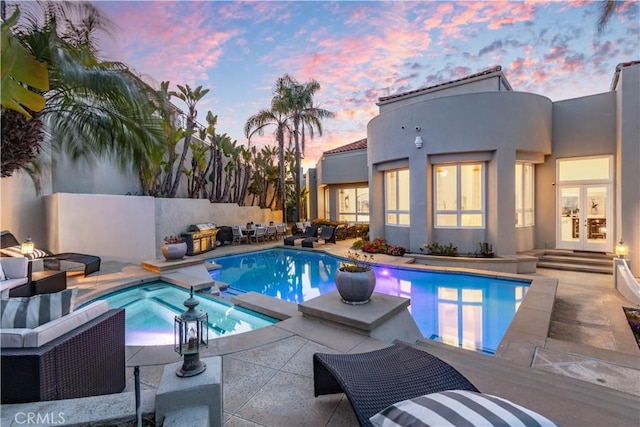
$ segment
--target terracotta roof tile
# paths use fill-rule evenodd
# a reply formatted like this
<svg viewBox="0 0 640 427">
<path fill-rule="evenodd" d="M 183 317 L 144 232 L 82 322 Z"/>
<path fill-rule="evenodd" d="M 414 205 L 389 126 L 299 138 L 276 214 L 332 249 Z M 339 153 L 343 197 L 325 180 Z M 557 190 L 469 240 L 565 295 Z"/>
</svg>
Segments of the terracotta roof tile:
<svg viewBox="0 0 640 427">
<path fill-rule="evenodd" d="M 367 140 L 366 138 L 338 147 L 324 152 L 323 154 L 331 154 L 340 153 L 358 150 L 365 149 L 367 148 Z"/>
<path fill-rule="evenodd" d="M 379 98 L 377 102 L 383 102 L 394 99 L 423 92 L 436 88 L 441 87 L 482 76 L 501 71 L 502 67 L 500 66 L 496 66 L 486 70 L 458 79 L 438 84 L 431 86 L 418 89 L 394 95 Z"/>
</svg>

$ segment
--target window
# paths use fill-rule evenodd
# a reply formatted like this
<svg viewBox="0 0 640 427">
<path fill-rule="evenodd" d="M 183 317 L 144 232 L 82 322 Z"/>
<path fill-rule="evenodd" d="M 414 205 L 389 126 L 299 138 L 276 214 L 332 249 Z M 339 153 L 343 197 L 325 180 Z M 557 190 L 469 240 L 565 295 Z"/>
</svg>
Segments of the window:
<svg viewBox="0 0 640 427">
<path fill-rule="evenodd" d="M 534 167 L 532 163 L 517 162 L 515 166 L 515 197 L 516 227 L 525 227 L 534 225 Z"/>
<path fill-rule="evenodd" d="M 338 221 L 369 223 L 369 190 L 366 188 L 344 188 L 339 190 L 338 195 Z"/>
<path fill-rule="evenodd" d="M 409 169 L 400 169 L 385 172 L 385 216 L 387 225 L 410 226 L 410 195 Z"/>
<path fill-rule="evenodd" d="M 461 163 L 457 164 L 435 165 L 434 170 L 435 227 L 442 228 L 483 228 L 485 216 L 484 207 L 484 165 L 480 163 Z"/>
</svg>

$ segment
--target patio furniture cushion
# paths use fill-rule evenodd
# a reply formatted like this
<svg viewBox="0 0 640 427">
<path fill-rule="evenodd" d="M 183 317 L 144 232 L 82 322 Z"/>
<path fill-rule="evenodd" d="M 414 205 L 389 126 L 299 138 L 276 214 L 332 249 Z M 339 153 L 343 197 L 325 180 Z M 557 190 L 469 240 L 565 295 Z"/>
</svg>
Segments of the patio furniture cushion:
<svg viewBox="0 0 640 427">
<path fill-rule="evenodd" d="M 464 390 L 452 390 L 425 395 L 402 401 L 392 405 L 370 418 L 371 423 L 376 427 L 389 426 L 431 426 L 436 425 L 442 427 L 471 426 L 550 426 L 556 426 L 553 422 L 539 414 L 500 397 Z"/>
<path fill-rule="evenodd" d="M 15 245 L 17 246 L 12 246 L 0 249 L 1 253 L 7 256 L 14 257 L 25 257 L 30 259 L 34 259 L 43 258 L 51 255 L 49 252 L 39 249 L 34 248 L 32 254 L 23 254 L 21 245 Z"/>
<path fill-rule="evenodd" d="M 370 418 L 387 407 L 401 401 L 423 395 L 449 390 L 462 390 L 479 391 L 460 372 L 442 360 L 428 353 L 401 342 L 397 342 L 391 346 L 378 350 L 362 353 L 338 354 L 315 353 L 313 357 L 314 391 L 315 396 L 338 393 L 345 393 L 361 426 L 371 426 Z"/>
<path fill-rule="evenodd" d="M 24 297 L 3 299 L 0 301 L 2 309 L 1 322 L 1 328 L 35 328 L 46 323 L 66 315 L 73 311 L 74 298 L 77 293 L 77 288 L 72 288 L 60 292 L 47 294 L 36 295 L 30 298 Z"/>
<path fill-rule="evenodd" d="M 0 334 L 1 340 L 0 345 L 4 348 L 23 348 L 40 347 L 61 336 L 98 317 L 109 310 L 109 305 L 107 301 L 96 301 L 90 304 L 70 313 L 67 315 L 56 319 L 34 328 L 22 328 L 4 329 L 0 330 Z"/>
</svg>

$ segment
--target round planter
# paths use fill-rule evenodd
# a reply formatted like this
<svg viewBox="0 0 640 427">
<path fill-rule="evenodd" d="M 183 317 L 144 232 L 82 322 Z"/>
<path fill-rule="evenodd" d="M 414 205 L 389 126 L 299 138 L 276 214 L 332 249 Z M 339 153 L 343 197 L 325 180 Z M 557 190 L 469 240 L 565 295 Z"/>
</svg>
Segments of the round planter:
<svg viewBox="0 0 640 427">
<path fill-rule="evenodd" d="M 335 276 L 336 287 L 344 303 L 355 305 L 364 304 L 368 303 L 371 296 L 375 288 L 376 280 L 375 273 L 371 270 L 363 272 L 350 272 L 337 270 Z"/>
<path fill-rule="evenodd" d="M 184 241 L 180 243 L 172 243 L 168 244 L 168 243 L 163 244 L 161 249 L 164 257 L 167 261 L 179 260 L 183 259 L 186 253 L 187 249 L 187 245 Z"/>
</svg>

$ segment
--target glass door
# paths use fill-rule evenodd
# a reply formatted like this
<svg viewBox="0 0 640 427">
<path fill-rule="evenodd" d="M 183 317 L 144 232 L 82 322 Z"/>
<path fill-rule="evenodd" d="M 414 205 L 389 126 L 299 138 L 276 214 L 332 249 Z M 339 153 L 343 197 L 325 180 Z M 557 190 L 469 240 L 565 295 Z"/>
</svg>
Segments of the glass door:
<svg viewBox="0 0 640 427">
<path fill-rule="evenodd" d="M 611 250 L 611 234 L 608 230 L 609 222 L 611 216 L 610 185 L 576 185 L 574 186 L 560 186 L 559 191 L 559 207 L 558 248 L 565 249 L 606 252 Z"/>
</svg>

